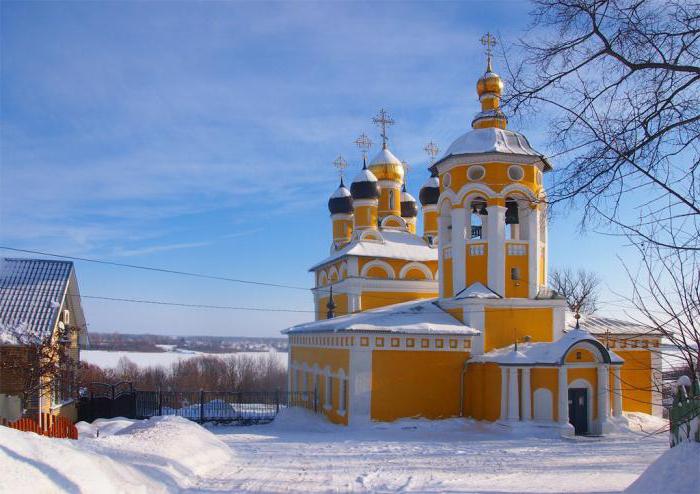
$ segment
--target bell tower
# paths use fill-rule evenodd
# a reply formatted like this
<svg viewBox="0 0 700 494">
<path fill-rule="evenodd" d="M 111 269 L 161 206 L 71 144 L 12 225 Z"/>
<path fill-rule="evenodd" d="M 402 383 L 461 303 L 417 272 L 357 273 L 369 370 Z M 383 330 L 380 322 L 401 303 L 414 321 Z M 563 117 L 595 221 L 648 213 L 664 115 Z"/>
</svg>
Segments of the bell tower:
<svg viewBox="0 0 700 494">
<path fill-rule="evenodd" d="M 508 119 L 499 106 L 504 83 L 493 70 L 491 56 L 496 39 L 489 32 L 480 40 L 486 48 L 487 61 L 485 73 L 478 79 L 476 87 L 481 109 L 472 120 L 472 129 L 454 141 L 440 159 L 430 169 L 439 179 L 439 197 L 437 201 L 440 295 L 446 297 L 457 296 L 476 283 L 488 288 L 497 297 L 535 299 L 546 284 L 546 228 L 542 175 L 552 168 L 547 158 L 534 150 L 523 135 L 507 129 Z M 428 201 L 430 189 L 424 186 L 420 196 Z"/>
</svg>

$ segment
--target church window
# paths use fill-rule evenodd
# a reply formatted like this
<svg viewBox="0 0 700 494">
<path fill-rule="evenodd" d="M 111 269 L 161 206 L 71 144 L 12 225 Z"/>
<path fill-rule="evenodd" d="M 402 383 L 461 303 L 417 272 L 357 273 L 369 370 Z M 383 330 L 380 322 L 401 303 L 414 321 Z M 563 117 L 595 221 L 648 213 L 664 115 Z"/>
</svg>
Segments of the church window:
<svg viewBox="0 0 700 494">
<path fill-rule="evenodd" d="M 394 207 L 394 190 L 392 189 L 393 190 L 389 190 L 389 206 L 388 204 L 389 209 L 393 209 Z"/>
<path fill-rule="evenodd" d="M 481 166 L 475 165 L 469 167 L 467 173 L 469 180 L 473 181 L 477 181 L 483 179 L 485 175 L 485 169 Z"/>
<path fill-rule="evenodd" d="M 523 179 L 524 177 L 524 172 L 523 168 L 517 165 L 513 165 L 508 168 L 508 175 L 511 180 L 515 181 L 519 181 Z"/>
<path fill-rule="evenodd" d="M 443 184 L 445 188 L 446 188 L 450 187 L 451 183 L 451 177 L 450 173 L 445 173 L 443 177 Z"/>
<path fill-rule="evenodd" d="M 333 388 L 333 380 L 332 375 L 328 374 L 325 379 L 326 380 L 325 385 L 325 404 L 323 408 L 328 409 L 332 408 Z"/>
<path fill-rule="evenodd" d="M 347 404 L 347 379 L 341 379 L 339 382 L 339 403 L 338 410 L 341 414 L 345 412 Z"/>
<path fill-rule="evenodd" d="M 511 280 L 515 281 L 519 281 L 521 279 L 520 276 L 520 269 L 516 267 L 512 267 L 514 268 L 511 268 Z"/>
<path fill-rule="evenodd" d="M 414 338 L 407 338 L 406 341 L 406 346 L 409 347 L 413 347 L 415 346 L 415 342 Z"/>
</svg>

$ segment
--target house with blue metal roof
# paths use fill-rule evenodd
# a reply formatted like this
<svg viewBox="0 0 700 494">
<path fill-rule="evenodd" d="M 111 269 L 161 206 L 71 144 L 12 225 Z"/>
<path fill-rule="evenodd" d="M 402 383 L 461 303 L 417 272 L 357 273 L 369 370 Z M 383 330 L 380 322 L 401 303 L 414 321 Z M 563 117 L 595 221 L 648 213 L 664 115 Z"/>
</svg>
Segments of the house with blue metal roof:
<svg viewBox="0 0 700 494">
<path fill-rule="evenodd" d="M 76 420 L 77 372 L 80 357 L 80 348 L 87 344 L 87 326 L 81 303 L 79 289 L 74 265 L 71 261 L 19 258 L 0 258 L 0 416 L 12 421 L 21 416 L 32 416 L 40 412 L 63 416 Z"/>
</svg>

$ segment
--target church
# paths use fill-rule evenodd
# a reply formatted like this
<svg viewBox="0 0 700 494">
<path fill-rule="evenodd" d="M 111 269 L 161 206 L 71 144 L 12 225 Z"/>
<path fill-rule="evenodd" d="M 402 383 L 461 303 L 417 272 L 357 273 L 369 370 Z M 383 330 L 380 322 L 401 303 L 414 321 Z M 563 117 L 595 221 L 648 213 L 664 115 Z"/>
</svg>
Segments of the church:
<svg viewBox="0 0 700 494">
<path fill-rule="evenodd" d="M 328 201 L 332 231 L 330 255 L 310 268 L 315 275 L 314 300 L 317 320 L 283 330 L 289 340 L 289 388 L 291 392 L 314 393 L 320 411 L 336 424 L 353 424 L 421 417 L 431 419 L 462 417 L 514 425 L 527 422 L 555 429 L 562 434 L 605 434 L 625 410 L 661 415 L 659 339 L 646 327 L 604 317 L 578 317 L 568 312 L 565 300 L 547 287 L 548 265 L 548 235 L 543 175 L 553 169 L 549 159 L 532 148 L 524 135 L 507 128 L 508 119 L 499 106 L 504 83 L 492 69 L 489 49 L 486 72 L 477 80 L 476 91 L 481 106 L 468 131 L 455 140 L 437 161 L 437 148 L 432 142 L 424 148 L 431 155 L 430 176 L 419 192 L 420 208 L 405 186 L 406 165 L 390 150 L 387 129 L 393 122 L 383 109 L 374 120 L 381 129 L 381 150 L 369 161 L 366 154 L 371 142 L 364 134 L 355 142 L 363 151 L 363 165 L 347 188 L 343 180 Z M 419 211 L 422 216 L 422 232 L 416 231 Z M 335 164 L 342 169 L 346 164 L 340 157 Z"/>
</svg>

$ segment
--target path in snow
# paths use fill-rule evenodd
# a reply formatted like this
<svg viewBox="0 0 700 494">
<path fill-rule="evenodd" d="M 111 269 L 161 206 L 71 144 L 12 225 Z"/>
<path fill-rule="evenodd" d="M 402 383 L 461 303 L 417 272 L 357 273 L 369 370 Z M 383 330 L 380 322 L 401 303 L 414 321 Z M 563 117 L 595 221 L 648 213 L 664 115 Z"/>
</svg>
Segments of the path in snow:
<svg viewBox="0 0 700 494">
<path fill-rule="evenodd" d="M 629 432 L 601 438 L 583 438 L 571 439 L 524 437 L 498 431 L 492 426 L 485 426 L 456 420 L 432 423 L 407 421 L 405 428 L 394 424 L 368 429 L 344 429 L 329 425 L 313 426 L 301 431 L 289 424 L 248 427 L 218 427 L 210 429 L 232 449 L 239 462 L 234 466 L 213 471 L 193 489 L 266 492 L 387 492 L 406 491 L 439 492 L 620 492 L 635 480 L 668 446 L 666 436 L 648 437 Z"/>
</svg>

